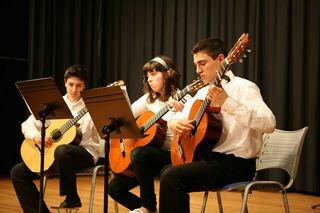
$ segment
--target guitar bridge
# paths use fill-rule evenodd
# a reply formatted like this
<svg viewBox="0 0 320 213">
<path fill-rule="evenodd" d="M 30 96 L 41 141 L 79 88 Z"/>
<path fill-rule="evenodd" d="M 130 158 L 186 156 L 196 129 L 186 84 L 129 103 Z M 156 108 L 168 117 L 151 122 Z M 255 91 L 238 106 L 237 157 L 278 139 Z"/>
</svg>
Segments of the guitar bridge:
<svg viewBox="0 0 320 213">
<path fill-rule="evenodd" d="M 120 139 L 120 148 L 122 156 L 124 159 L 126 156 L 125 147 L 124 140 L 122 139 Z"/>
<path fill-rule="evenodd" d="M 185 157 L 183 149 L 181 145 L 179 143 L 178 148 L 178 150 L 179 154 L 183 160 L 184 161 L 185 161 Z"/>
<path fill-rule="evenodd" d="M 40 153 L 41 153 L 41 149 L 39 145 L 37 144 L 35 144 L 35 146 L 39 152 Z"/>
</svg>

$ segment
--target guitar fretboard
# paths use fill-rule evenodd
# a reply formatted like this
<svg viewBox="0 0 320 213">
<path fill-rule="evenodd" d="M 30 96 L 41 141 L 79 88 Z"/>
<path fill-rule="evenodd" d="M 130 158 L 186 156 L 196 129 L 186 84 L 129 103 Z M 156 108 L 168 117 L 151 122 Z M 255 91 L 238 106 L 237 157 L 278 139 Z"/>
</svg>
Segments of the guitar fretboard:
<svg viewBox="0 0 320 213">
<path fill-rule="evenodd" d="M 61 134 L 63 134 L 67 131 L 82 118 L 88 111 L 86 107 L 82 108 L 78 113 L 77 116 L 72 119 L 68 120 L 59 130 L 61 131 Z"/>
<path fill-rule="evenodd" d="M 213 83 L 215 86 L 219 86 L 221 82 L 222 78 L 222 77 L 228 69 L 230 64 L 229 64 L 227 60 L 224 60 L 221 64 L 221 65 L 218 71 L 217 72 L 217 76 Z M 209 105 L 211 101 L 206 97 L 202 103 L 198 111 L 197 115 L 195 119 L 195 126 L 197 127 L 200 122 L 200 121 L 202 117 L 205 112 L 205 111 Z"/>
<path fill-rule="evenodd" d="M 155 123 L 165 114 L 172 108 L 169 104 L 167 104 L 163 107 L 155 114 L 146 122 L 141 126 L 141 129 L 145 132 L 147 130 Z M 180 101 L 190 90 L 189 91 L 189 86 L 186 86 L 186 87 L 176 94 L 174 98 L 175 100 Z"/>
</svg>

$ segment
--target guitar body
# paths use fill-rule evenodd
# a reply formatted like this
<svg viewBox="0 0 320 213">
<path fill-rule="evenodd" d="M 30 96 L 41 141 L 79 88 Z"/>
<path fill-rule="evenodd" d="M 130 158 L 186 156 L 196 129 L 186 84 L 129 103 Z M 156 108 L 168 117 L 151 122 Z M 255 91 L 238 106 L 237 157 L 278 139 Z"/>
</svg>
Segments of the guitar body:
<svg viewBox="0 0 320 213">
<path fill-rule="evenodd" d="M 142 134 L 146 137 L 138 139 L 110 139 L 109 161 L 111 170 L 115 173 L 120 173 L 124 174 L 128 176 L 133 176 L 133 173 L 130 168 L 131 160 L 130 161 L 131 156 L 131 152 L 134 148 L 144 146 L 150 144 L 158 147 L 162 146 L 165 140 L 166 136 L 166 129 L 159 123 L 155 123 L 146 131 Z M 137 125 L 139 128 L 155 114 L 151 111 L 147 111 L 140 116 L 136 121 Z"/>
<path fill-rule="evenodd" d="M 205 112 L 203 115 L 197 127 L 194 132 L 185 137 L 181 138 L 177 135 L 175 135 L 171 144 L 171 160 L 173 165 L 180 165 L 185 163 L 189 163 L 202 158 L 210 152 L 215 144 L 219 141 L 221 134 L 222 128 L 222 124 L 219 114 Z M 192 106 L 188 119 L 193 120 L 197 116 L 198 110 L 202 104 L 202 100 L 196 100 Z"/>
<path fill-rule="evenodd" d="M 33 140 L 25 139 L 22 144 L 20 150 L 22 158 L 25 163 L 30 170 L 37 173 L 40 173 L 40 164 L 41 156 L 40 151 Z M 54 160 L 54 154 L 55 150 L 59 145 L 72 143 L 71 142 L 76 138 L 77 134 L 77 130 L 75 126 L 73 126 L 69 129 L 57 140 L 49 148 L 45 147 L 44 154 L 44 171 L 48 170 L 51 165 L 53 164 Z M 46 135 L 52 135 L 53 132 L 58 129 L 65 124 L 68 120 L 69 119 L 60 119 L 58 120 L 54 120 L 51 124 L 46 130 Z"/>
</svg>

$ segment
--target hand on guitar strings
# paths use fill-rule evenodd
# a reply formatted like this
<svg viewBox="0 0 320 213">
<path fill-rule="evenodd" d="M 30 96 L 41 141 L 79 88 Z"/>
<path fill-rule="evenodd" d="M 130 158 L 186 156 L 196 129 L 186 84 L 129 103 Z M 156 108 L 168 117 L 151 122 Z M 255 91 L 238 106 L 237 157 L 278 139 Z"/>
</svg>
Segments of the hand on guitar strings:
<svg viewBox="0 0 320 213">
<path fill-rule="evenodd" d="M 178 136 L 182 137 L 186 136 L 190 134 L 194 128 L 195 127 L 191 124 L 192 122 L 192 121 L 188 119 L 183 119 L 185 120 L 171 120 L 168 122 L 168 126 L 175 135 L 180 135 Z"/>
<path fill-rule="evenodd" d="M 52 146 L 53 142 L 52 138 L 50 137 L 52 136 L 46 136 L 45 139 L 45 144 L 44 142 L 45 147 L 49 148 L 50 147 Z M 37 137 L 36 135 L 33 139 L 34 142 L 39 146 L 41 146 L 41 137 L 39 134 Z"/>
<path fill-rule="evenodd" d="M 212 85 L 214 84 L 210 85 L 208 92 L 208 98 L 211 102 L 212 105 L 215 106 L 221 107 L 224 103 L 228 97 L 227 93 L 225 92 L 223 88 L 215 86 L 216 85 Z"/>
<path fill-rule="evenodd" d="M 169 100 L 169 104 L 173 107 L 169 110 L 175 112 L 182 111 L 184 107 L 184 104 L 180 102 L 175 100 L 171 100 L 170 102 Z"/>
</svg>

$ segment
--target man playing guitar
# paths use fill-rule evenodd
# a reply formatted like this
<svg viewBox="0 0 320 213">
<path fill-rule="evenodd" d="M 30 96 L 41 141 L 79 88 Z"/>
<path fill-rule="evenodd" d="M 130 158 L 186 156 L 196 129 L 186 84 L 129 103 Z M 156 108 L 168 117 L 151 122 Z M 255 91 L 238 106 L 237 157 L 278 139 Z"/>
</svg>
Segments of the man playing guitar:
<svg viewBox="0 0 320 213">
<path fill-rule="evenodd" d="M 80 139 L 77 146 L 72 144 L 61 144 L 54 149 L 54 159 L 53 168 L 59 172 L 60 178 L 60 196 L 66 196 L 64 201 L 60 205 L 61 208 L 77 208 L 83 206 L 77 193 L 76 180 L 76 172 L 83 169 L 93 166 L 98 160 L 100 153 L 100 138 L 89 113 L 85 110 L 81 118 L 76 124 Z M 38 212 L 39 202 L 39 192 L 33 180 L 39 178 L 37 172 L 28 167 L 27 162 L 21 162 L 13 167 L 11 171 L 11 176 L 14 188 L 21 206 L 24 212 Z M 64 81 L 67 93 L 63 97 L 72 114 L 75 116 L 86 107 L 81 97 L 81 91 L 85 89 L 87 82 L 87 68 L 81 65 L 71 65 L 66 71 L 64 77 Z M 34 115 L 30 115 L 28 119 L 22 123 L 22 131 L 25 137 L 33 146 L 40 145 L 41 139 L 40 135 L 41 126 L 41 122 L 35 119 Z M 46 135 L 45 142 L 45 149 L 49 149 L 55 147 L 56 140 L 51 135 Z M 42 205 L 41 212 L 50 212 L 46 205 Z M 48 126 L 53 125 L 56 120 L 46 120 Z M 76 136 L 74 140 L 68 141 L 68 143 L 75 142 L 77 138 Z"/>
<path fill-rule="evenodd" d="M 255 158 L 260 151 L 263 133 L 269 133 L 274 131 L 275 127 L 275 117 L 263 100 L 259 89 L 254 83 L 242 78 L 235 76 L 230 70 L 226 70 L 224 76 L 219 76 L 222 72 L 218 72 L 225 61 L 227 54 L 224 44 L 220 39 L 207 38 L 197 43 L 192 50 L 193 57 L 197 72 L 205 82 L 212 84 L 199 90 L 195 96 L 187 102 L 181 113 L 177 113 L 174 120 L 170 120 L 168 124 L 173 133 L 179 136 L 180 141 L 193 135 L 199 126 L 194 125 L 194 121 L 187 119 L 194 101 L 208 99 L 213 107 L 221 108 L 222 126 L 222 132 L 220 138 L 210 151 L 208 155 L 197 161 L 183 163 L 176 166 L 166 168 L 162 173 L 160 179 L 160 213 L 190 212 L 189 203 L 189 192 L 201 191 L 205 191 L 238 181 L 247 181 L 253 178 L 255 171 Z M 218 86 L 213 84 L 218 77 L 220 81 Z M 213 131 L 209 127 L 208 132 Z M 179 154 L 184 155 L 183 150 Z"/>
</svg>

